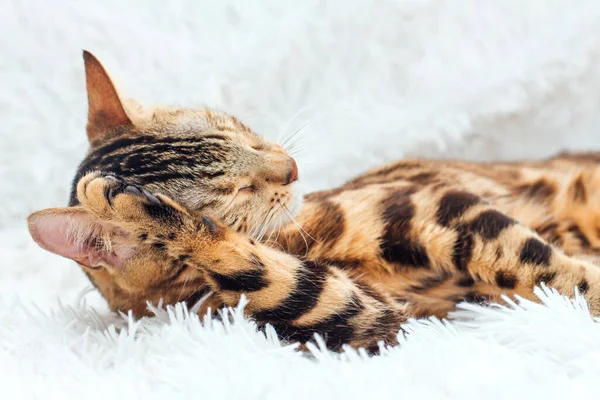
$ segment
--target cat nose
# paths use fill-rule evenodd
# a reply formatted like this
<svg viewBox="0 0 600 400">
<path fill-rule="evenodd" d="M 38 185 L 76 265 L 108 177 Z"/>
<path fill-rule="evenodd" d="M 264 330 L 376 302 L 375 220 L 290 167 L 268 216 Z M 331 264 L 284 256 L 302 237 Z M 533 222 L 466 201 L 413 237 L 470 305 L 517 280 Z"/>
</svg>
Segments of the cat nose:
<svg viewBox="0 0 600 400">
<path fill-rule="evenodd" d="M 296 161 L 292 158 L 291 160 L 292 164 L 291 170 L 288 174 L 286 180 L 286 185 L 290 184 L 298 180 L 298 169 Z"/>
</svg>

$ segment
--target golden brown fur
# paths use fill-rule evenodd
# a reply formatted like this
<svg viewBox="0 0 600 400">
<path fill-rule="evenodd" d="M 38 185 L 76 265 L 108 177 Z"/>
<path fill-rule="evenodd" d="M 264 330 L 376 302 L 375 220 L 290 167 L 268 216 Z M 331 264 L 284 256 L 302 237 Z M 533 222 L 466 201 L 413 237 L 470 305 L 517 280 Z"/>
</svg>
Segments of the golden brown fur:
<svg viewBox="0 0 600 400">
<path fill-rule="evenodd" d="M 404 160 L 368 172 L 335 189 L 308 195 L 293 224 L 288 217 L 296 202 L 297 165 L 282 147 L 265 140 L 234 118 L 215 111 L 182 109 L 128 110 L 99 62 L 86 52 L 85 58 L 90 116 L 87 130 L 91 147 L 75 178 L 70 208 L 42 210 L 28 218 L 32 236 L 44 248 L 79 262 L 114 311 L 133 309 L 136 315 L 146 314 L 146 300 L 194 303 L 206 296 L 205 308 L 236 304 L 243 293 L 250 299 L 246 312 L 261 324 L 272 323 L 282 338 L 306 342 L 315 333 L 325 334 L 328 346 L 335 349 L 344 343 L 374 349 L 378 341 L 393 343 L 402 321 L 411 316 L 446 315 L 460 301 L 500 301 L 500 294 L 517 294 L 534 300 L 533 287 L 543 282 L 570 296 L 576 286 L 586 297 L 594 314 L 600 313 L 600 270 L 594 263 L 599 260 L 600 239 L 599 232 L 600 154 L 563 154 L 546 161 L 478 164 L 455 161 Z"/>
</svg>

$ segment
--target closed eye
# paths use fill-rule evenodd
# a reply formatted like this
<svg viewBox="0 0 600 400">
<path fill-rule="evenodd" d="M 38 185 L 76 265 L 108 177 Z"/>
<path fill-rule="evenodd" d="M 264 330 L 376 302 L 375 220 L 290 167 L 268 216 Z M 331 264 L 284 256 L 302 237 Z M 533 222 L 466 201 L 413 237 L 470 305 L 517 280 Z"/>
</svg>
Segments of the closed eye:
<svg viewBox="0 0 600 400">
<path fill-rule="evenodd" d="M 256 188 L 255 187 L 254 185 L 249 185 L 242 187 L 237 190 L 241 191 L 252 191 Z"/>
</svg>

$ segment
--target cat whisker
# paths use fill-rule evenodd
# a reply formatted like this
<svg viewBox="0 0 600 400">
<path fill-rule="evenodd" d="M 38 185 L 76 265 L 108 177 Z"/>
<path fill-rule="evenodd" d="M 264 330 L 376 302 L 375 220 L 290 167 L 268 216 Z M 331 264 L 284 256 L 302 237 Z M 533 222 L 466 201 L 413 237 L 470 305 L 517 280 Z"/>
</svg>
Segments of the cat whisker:
<svg viewBox="0 0 600 400">
<path fill-rule="evenodd" d="M 280 204 L 287 214 L 289 219 L 311 239 L 317 243 L 322 243 L 313 237 L 304 229 L 302 227 L 296 220 L 290 210 L 284 205 L 280 203 Z"/>
<path fill-rule="evenodd" d="M 287 207 L 280 203 L 279 203 L 282 208 L 286 214 L 289 220 L 294 224 L 298 231 L 298 232 L 303 239 L 305 243 L 306 252 L 304 256 L 306 257 L 308 253 L 309 249 L 308 241 L 304 235 L 305 234 L 311 239 L 315 242 L 320 243 L 320 242 L 313 238 L 309 233 L 305 231 L 302 227 L 295 219 L 291 213 L 287 208 Z"/>
<path fill-rule="evenodd" d="M 248 232 L 249 235 L 260 241 L 260 239 L 265 223 L 269 217 L 273 209 L 273 206 L 272 208 L 268 210 L 264 217 L 262 221 L 254 226 L 253 229 Z"/>
<path fill-rule="evenodd" d="M 291 140 L 303 130 L 308 126 L 317 120 L 317 116 L 302 125 L 288 137 L 285 141 L 281 143 L 281 146 L 287 149 L 286 146 L 289 142 Z"/>
<path fill-rule="evenodd" d="M 283 128 L 282 127 L 281 132 L 276 142 L 280 142 L 281 139 L 286 139 L 285 136 L 287 134 L 286 132 L 289 127 L 294 120 L 298 117 L 312 105 L 306 105 L 298 110 L 285 124 Z"/>
<path fill-rule="evenodd" d="M 273 206 L 269 211 L 268 215 L 268 219 L 264 224 L 263 229 L 259 238 L 259 241 L 263 241 L 262 240 L 266 234 L 267 231 L 269 227 L 271 221 L 275 215 L 275 209 Z"/>
<path fill-rule="evenodd" d="M 184 282 L 181 289 L 176 302 L 180 302 L 181 298 L 190 279 L 190 278 L 189 274 L 184 280 Z"/>
<path fill-rule="evenodd" d="M 282 142 L 280 142 L 280 145 L 285 148 L 287 143 L 304 129 L 311 124 L 315 122 L 319 119 L 323 117 L 328 117 L 336 113 L 343 112 L 347 112 L 350 110 L 335 110 L 331 111 L 318 113 L 312 118 L 306 122 L 297 129 L 288 137 Z"/>
</svg>

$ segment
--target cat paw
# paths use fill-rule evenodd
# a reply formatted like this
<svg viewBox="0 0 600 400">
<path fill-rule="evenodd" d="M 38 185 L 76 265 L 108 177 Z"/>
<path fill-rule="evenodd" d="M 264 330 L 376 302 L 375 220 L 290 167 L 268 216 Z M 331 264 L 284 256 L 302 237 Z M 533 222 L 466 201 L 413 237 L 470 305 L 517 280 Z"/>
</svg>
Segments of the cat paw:
<svg viewBox="0 0 600 400">
<path fill-rule="evenodd" d="M 181 227 L 185 220 L 192 218 L 186 209 L 166 196 L 151 193 L 142 187 L 131 184 L 116 175 L 99 172 L 93 172 L 81 178 L 77 186 L 77 196 L 82 207 L 92 214 L 108 222 L 118 223 L 131 223 L 157 225 L 169 224 L 172 228 Z"/>
</svg>

